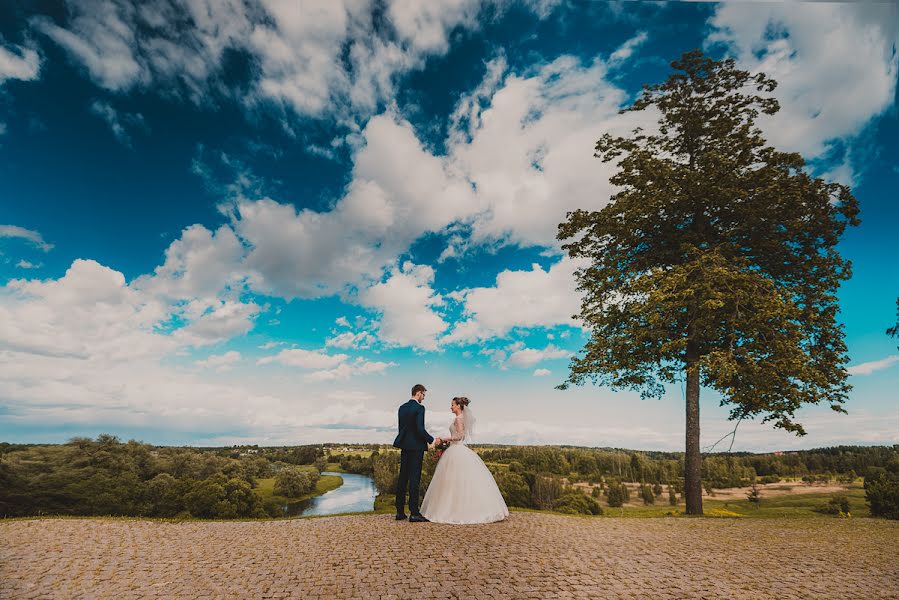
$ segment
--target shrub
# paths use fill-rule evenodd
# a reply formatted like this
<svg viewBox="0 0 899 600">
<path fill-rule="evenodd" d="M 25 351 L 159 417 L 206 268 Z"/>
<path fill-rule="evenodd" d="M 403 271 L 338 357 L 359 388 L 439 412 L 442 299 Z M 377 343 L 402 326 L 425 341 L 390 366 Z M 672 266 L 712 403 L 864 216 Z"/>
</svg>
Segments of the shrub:
<svg viewBox="0 0 899 600">
<path fill-rule="evenodd" d="M 188 484 L 184 484 L 167 473 L 160 473 L 147 483 L 147 498 L 151 507 L 150 512 L 151 516 L 166 517 L 173 517 L 184 510 L 184 491 Z"/>
<path fill-rule="evenodd" d="M 423 498 L 429 486 L 432 479 L 438 463 L 437 453 L 433 451 L 424 453 L 420 483 L 420 492 L 419 497 Z"/>
<path fill-rule="evenodd" d="M 850 506 L 848 498 L 843 495 L 834 495 L 827 503 L 821 506 L 813 508 L 812 511 L 824 514 L 836 515 L 841 514 L 848 514 L 850 511 Z"/>
<path fill-rule="evenodd" d="M 761 498 L 760 496 L 760 492 L 757 486 L 754 483 L 751 487 L 751 491 L 747 493 L 747 498 L 750 503 L 754 504 L 756 508 L 759 508 Z"/>
<path fill-rule="evenodd" d="M 651 487 L 647 484 L 642 484 L 640 490 L 641 496 L 643 501 L 645 505 L 653 505 L 655 502 L 655 496 Z"/>
<path fill-rule="evenodd" d="M 669 484 L 668 490 L 669 496 L 669 503 L 672 507 L 678 505 L 677 494 L 673 485 Z"/>
<path fill-rule="evenodd" d="M 276 518 L 285 516 L 285 511 L 283 503 L 273 498 L 269 497 L 264 502 L 263 509 L 268 516 Z"/>
<path fill-rule="evenodd" d="M 195 483 L 185 497 L 185 505 L 188 512 L 195 517 L 212 518 L 218 516 L 221 511 L 219 504 L 225 497 L 225 489 L 215 477 L 195 482 Z"/>
<path fill-rule="evenodd" d="M 845 483 L 853 483 L 858 476 L 854 470 L 851 470 L 842 477 L 841 476 L 841 481 Z"/>
<path fill-rule="evenodd" d="M 517 507 L 526 508 L 531 507 L 531 492 L 524 477 L 518 473 L 502 469 L 497 469 L 494 473 L 495 480 L 507 505 Z"/>
<path fill-rule="evenodd" d="M 400 453 L 396 452 L 386 452 L 373 457 L 372 466 L 375 485 L 379 494 L 395 494 L 399 474 L 400 464 Z"/>
<path fill-rule="evenodd" d="M 287 497 L 298 497 L 311 493 L 315 488 L 320 476 L 318 472 L 292 468 L 290 469 L 285 469 L 276 476 L 274 488 L 274 494 Z"/>
<path fill-rule="evenodd" d="M 372 474 L 372 461 L 375 454 L 373 453 L 371 459 L 356 455 L 343 455 L 339 456 L 338 461 L 341 469 L 346 472 L 350 473 L 370 475 Z"/>
<path fill-rule="evenodd" d="M 563 513 L 570 514 L 585 514 L 598 515 L 602 514 L 602 510 L 598 503 L 592 498 L 578 491 L 567 491 L 553 503 L 553 510 Z"/>
<path fill-rule="evenodd" d="M 663 493 L 663 489 L 662 485 L 658 482 L 656 482 L 652 487 L 652 491 L 655 496 L 657 497 L 661 497 Z"/>
<path fill-rule="evenodd" d="M 760 478 L 759 482 L 763 484 L 769 484 L 781 482 L 781 478 L 777 475 L 767 475 Z"/>
<path fill-rule="evenodd" d="M 873 516 L 899 520 L 899 461 L 889 466 L 889 470 L 881 468 L 871 468 L 866 474 L 864 484 L 866 499 L 870 506 L 871 514 Z"/>
<path fill-rule="evenodd" d="M 626 485 L 622 483 L 613 481 L 609 483 L 607 493 L 607 500 L 610 507 L 621 507 L 629 498 L 629 491 Z"/>
<path fill-rule="evenodd" d="M 532 505 L 536 508 L 543 510 L 548 510 L 552 508 L 554 503 L 563 493 L 561 482 L 558 478 L 550 476 L 541 476 L 535 478 L 532 490 Z"/>
</svg>

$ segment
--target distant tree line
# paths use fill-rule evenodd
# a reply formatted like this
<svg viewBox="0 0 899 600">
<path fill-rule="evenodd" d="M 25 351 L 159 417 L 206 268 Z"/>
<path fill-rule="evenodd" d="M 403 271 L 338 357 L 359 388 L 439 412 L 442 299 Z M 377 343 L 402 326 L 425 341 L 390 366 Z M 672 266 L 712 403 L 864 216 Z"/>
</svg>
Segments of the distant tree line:
<svg viewBox="0 0 899 600">
<path fill-rule="evenodd" d="M 541 446 L 503 446 L 482 448 L 480 455 L 492 471 L 508 506 L 584 514 L 599 514 L 601 509 L 594 499 L 603 494 L 611 507 L 619 507 L 629 501 L 631 493 L 626 483 L 637 484 L 637 496 L 645 505 L 663 502 L 664 484 L 668 486 L 668 503 L 675 506 L 683 492 L 683 454 L 679 453 Z M 765 454 L 725 453 L 707 455 L 703 460 L 703 480 L 707 490 L 776 482 L 783 478 L 801 478 L 806 481 L 854 481 L 858 476 L 865 475 L 869 499 L 874 516 L 888 516 L 899 508 L 899 447 L 838 446 L 804 451 Z M 399 468 L 399 454 L 389 452 L 372 456 L 372 470 L 379 494 L 394 494 Z M 421 494 L 428 488 L 436 464 L 433 453 L 427 453 L 423 465 Z M 590 495 L 572 485 L 578 482 L 594 484 Z"/>
<path fill-rule="evenodd" d="M 489 447 L 480 453 L 484 462 L 505 464 L 518 463 L 524 471 L 564 476 L 571 481 L 585 481 L 593 484 L 612 479 L 624 482 L 656 484 L 666 484 L 683 477 L 683 453 L 540 446 Z M 818 449 L 792 452 L 760 454 L 742 453 L 724 453 L 706 454 L 703 458 L 703 482 L 713 489 L 748 486 L 758 478 L 764 483 L 767 476 L 770 482 L 784 478 L 801 478 L 811 475 L 818 479 L 832 480 L 863 475 L 869 467 L 886 467 L 899 453 L 899 446 L 837 446 Z"/>
<path fill-rule="evenodd" d="M 266 507 L 255 490 L 257 478 L 271 477 L 293 465 L 312 464 L 322 456 L 321 448 L 309 446 L 276 450 L 270 453 L 240 455 L 230 449 L 209 449 L 158 447 L 133 441 L 122 442 L 115 436 L 104 434 L 95 439 L 75 438 L 68 443 L 59 445 L 22 445 L 0 444 L 0 516 L 69 515 L 110 515 L 158 517 L 241 518 L 277 516 L 276 507 Z M 300 486 L 307 493 L 316 486 L 313 480 Z"/>
<path fill-rule="evenodd" d="M 330 456 L 321 445 L 268 448 L 192 448 L 158 447 L 131 441 L 124 443 L 112 435 L 101 435 L 95 440 L 78 437 L 63 445 L 14 445 L 0 442 L 0 516 L 63 515 L 114 515 L 159 517 L 248 518 L 280 516 L 283 500 L 263 502 L 255 489 L 258 479 L 275 477 L 274 494 L 286 498 L 303 496 L 315 490 L 319 472 L 335 461 L 342 471 L 372 476 L 381 497 L 394 494 L 399 468 L 399 453 L 372 445 L 372 456 L 345 454 Z M 667 484 L 669 504 L 676 505 L 683 492 L 683 453 L 548 446 L 491 446 L 479 448 L 509 506 L 581 514 L 600 514 L 597 498 L 603 495 L 611 508 L 628 502 L 632 493 L 646 504 L 660 503 Z M 807 481 L 840 480 L 850 482 L 863 475 L 872 515 L 899 519 L 899 447 L 838 446 L 804 451 L 765 454 L 733 453 L 707 454 L 703 460 L 703 481 L 708 490 L 775 482 L 783 478 L 801 478 Z M 426 453 L 422 473 L 422 495 L 428 487 L 437 464 L 435 453 Z M 587 490 L 573 486 L 580 481 L 591 484 Z M 315 465 L 313 471 L 299 465 Z"/>
</svg>

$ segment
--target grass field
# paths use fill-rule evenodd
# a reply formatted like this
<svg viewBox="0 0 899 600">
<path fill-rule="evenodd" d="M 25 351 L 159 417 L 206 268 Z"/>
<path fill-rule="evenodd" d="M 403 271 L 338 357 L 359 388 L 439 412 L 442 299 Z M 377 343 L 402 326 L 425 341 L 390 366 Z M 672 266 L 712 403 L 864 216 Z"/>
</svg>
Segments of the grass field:
<svg viewBox="0 0 899 600">
<path fill-rule="evenodd" d="M 317 483 L 315 492 L 299 497 L 287 497 L 275 495 L 273 490 L 275 482 L 275 478 L 257 479 L 256 493 L 264 500 L 273 499 L 277 501 L 286 503 L 291 502 L 299 502 L 325 493 L 339 487 L 343 484 L 343 480 L 340 476 L 332 475 L 322 475 Z"/>
<path fill-rule="evenodd" d="M 833 497 L 834 493 L 795 493 L 766 497 L 763 492 L 759 508 L 747 500 L 720 500 L 703 498 L 704 517 L 716 517 L 770 519 L 786 518 L 835 519 L 840 517 L 816 512 L 812 509 L 825 505 Z M 655 505 L 630 504 L 620 508 L 608 508 L 604 498 L 599 499 L 603 510 L 603 517 L 646 518 L 671 517 L 686 517 L 684 503 L 680 503 L 676 506 L 669 506 L 667 495 L 657 499 Z M 866 502 L 863 488 L 856 483 L 840 493 L 849 499 L 851 518 L 863 518 L 870 517 L 870 511 Z M 392 495 L 379 496 L 376 502 L 375 511 L 386 513 L 394 511 L 394 499 Z M 509 510 L 523 512 L 550 512 L 531 509 L 513 508 Z"/>
<path fill-rule="evenodd" d="M 345 451 L 340 450 L 328 449 L 328 453 L 332 456 L 359 456 L 363 458 L 369 458 L 373 451 L 369 450 Z"/>
<path fill-rule="evenodd" d="M 758 509 L 749 500 L 720 500 L 703 498 L 703 507 L 705 516 L 759 518 L 839 518 L 835 516 L 818 513 L 812 509 L 825 505 L 835 494 L 829 493 L 796 493 L 773 496 L 767 499 L 763 494 Z M 611 508 L 602 503 L 605 516 L 645 518 L 650 517 L 675 516 L 685 516 L 683 502 L 679 503 L 676 507 L 668 505 L 667 496 L 657 499 L 657 505 L 630 505 L 620 508 Z M 865 501 L 864 491 L 859 485 L 840 492 L 849 499 L 850 513 L 853 518 L 870 516 L 869 508 Z"/>
</svg>

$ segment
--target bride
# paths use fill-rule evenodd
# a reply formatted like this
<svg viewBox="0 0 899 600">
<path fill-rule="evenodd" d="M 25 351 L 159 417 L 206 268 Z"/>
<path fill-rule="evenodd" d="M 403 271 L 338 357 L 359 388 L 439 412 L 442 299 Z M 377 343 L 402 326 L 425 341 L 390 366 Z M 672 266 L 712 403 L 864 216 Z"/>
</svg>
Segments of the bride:
<svg viewBox="0 0 899 600">
<path fill-rule="evenodd" d="M 492 474 L 477 454 L 465 444 L 471 440 L 475 419 L 468 406 L 470 401 L 464 397 L 457 397 L 452 399 L 451 408 L 455 418 L 450 428 L 450 438 L 439 438 L 434 442 L 449 441 L 450 445 L 439 460 L 421 506 L 421 514 L 432 522 L 452 524 L 465 524 L 488 523 L 502 520 L 509 516 L 509 512 Z"/>
</svg>

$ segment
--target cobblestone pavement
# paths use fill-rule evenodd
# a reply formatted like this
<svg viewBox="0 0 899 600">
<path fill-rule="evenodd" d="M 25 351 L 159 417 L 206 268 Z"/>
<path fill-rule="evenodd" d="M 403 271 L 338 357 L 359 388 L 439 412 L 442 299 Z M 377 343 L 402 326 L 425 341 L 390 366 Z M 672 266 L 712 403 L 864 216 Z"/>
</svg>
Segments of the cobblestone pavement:
<svg viewBox="0 0 899 600">
<path fill-rule="evenodd" d="M 899 522 L 868 519 L 759 520 L 662 518 L 650 519 L 582 518 L 516 511 L 507 521 L 489 525 L 453 526 L 395 521 L 390 514 L 256 522 L 195 522 L 171 523 L 135 520 L 59 519 L 0 522 L 0 598 L 314 598 L 479 598 L 899 598 Z"/>
</svg>

